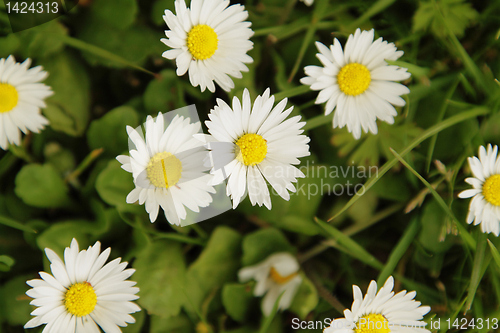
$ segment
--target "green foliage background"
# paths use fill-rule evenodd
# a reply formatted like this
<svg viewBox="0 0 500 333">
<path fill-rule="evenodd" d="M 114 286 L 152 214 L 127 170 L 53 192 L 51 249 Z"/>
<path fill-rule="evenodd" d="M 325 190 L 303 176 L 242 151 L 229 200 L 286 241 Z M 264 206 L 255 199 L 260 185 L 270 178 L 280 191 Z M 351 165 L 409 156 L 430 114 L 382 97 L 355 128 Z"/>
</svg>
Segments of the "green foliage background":
<svg viewBox="0 0 500 333">
<path fill-rule="evenodd" d="M 75 236 L 82 249 L 100 239 L 104 247 L 112 246 L 111 257 L 123 257 L 138 271 L 131 277 L 141 287 L 137 323 L 122 330 L 127 333 L 194 332 L 292 332 L 292 319 L 317 320 L 342 317 L 344 308 L 351 308 L 353 283 L 365 290 L 372 278 L 382 284 L 390 274 L 396 277 L 396 289 L 417 290 L 417 299 L 432 308 L 425 320 L 442 320 L 440 333 L 447 331 L 446 319 L 500 318 L 500 239 L 465 223 L 469 200 L 455 200 L 458 192 L 468 187 L 463 180 L 471 174 L 465 158 L 475 155 L 480 144 L 500 144 L 500 87 L 495 78 L 500 77 L 499 41 L 500 2 L 495 0 L 366 0 L 336 1 L 316 0 L 312 8 L 294 0 L 244 0 L 254 32 L 253 65 L 228 95 L 218 88 L 215 95 L 192 87 L 186 77 L 176 77 L 174 63 L 160 56 L 168 48 L 160 42 L 166 26 L 162 19 L 164 9 L 173 9 L 173 0 L 84 0 L 67 15 L 34 28 L 0 37 L 0 58 L 14 53 L 18 62 L 30 57 L 51 74 L 45 82 L 55 91 L 43 112 L 52 124 L 40 134 L 24 136 L 23 144 L 0 153 L 0 332 L 21 332 L 33 309 L 25 292 L 28 288 L 25 281 L 36 277 L 39 270 L 50 271 L 42 249 L 50 247 L 60 254 Z M 269 87 L 279 100 L 288 96 L 295 112 L 307 120 L 307 133 L 311 138 L 311 156 L 302 160 L 308 177 L 299 181 L 297 193 L 288 202 L 273 196 L 273 210 L 251 206 L 246 199 L 237 209 L 195 225 L 183 228 L 172 226 L 161 216 L 151 225 L 143 206 L 125 204 L 125 197 L 133 187 L 132 176 L 121 169 L 114 156 L 127 152 L 126 125 L 137 126 L 148 116 L 194 103 L 204 120 L 218 97 L 228 101 L 248 87 L 253 98 Z M 413 76 L 405 83 L 411 91 L 393 126 L 379 122 L 379 135 L 364 135 L 357 141 L 344 129 L 331 129 L 331 117 L 323 117 L 323 107 L 314 105 L 316 94 L 298 83 L 305 65 L 316 64 L 314 40 L 329 45 L 335 36 L 343 42 L 357 28 L 374 31 L 406 53 L 396 64 L 409 69 Z M 236 272 L 243 266 L 255 264 L 277 251 L 288 251 L 298 256 L 304 281 L 290 309 L 267 320 L 261 315 L 260 300 L 252 296 L 253 283 L 239 284 Z M 335 194 L 348 184 L 365 183 L 364 195 Z M 6 7 L 0 1 L 0 31 L 8 31 Z M 378 166 L 378 174 L 358 175 L 361 167 Z M 470 332 L 489 332 L 487 328 L 468 327 Z"/>
</svg>

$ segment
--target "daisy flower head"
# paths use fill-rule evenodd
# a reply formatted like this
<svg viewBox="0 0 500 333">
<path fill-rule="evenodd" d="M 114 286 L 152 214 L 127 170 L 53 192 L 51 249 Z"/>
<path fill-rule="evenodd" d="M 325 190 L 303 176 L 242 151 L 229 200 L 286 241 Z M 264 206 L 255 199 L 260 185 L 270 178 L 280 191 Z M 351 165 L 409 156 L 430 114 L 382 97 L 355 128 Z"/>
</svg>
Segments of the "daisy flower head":
<svg viewBox="0 0 500 333">
<path fill-rule="evenodd" d="M 498 155 L 498 146 L 489 144 L 486 149 L 483 145 L 479 149 L 479 158 L 475 157 L 469 157 L 468 162 L 471 170 L 474 177 L 468 178 L 464 181 L 473 186 L 473 189 L 464 190 L 458 196 L 463 199 L 473 197 L 470 203 L 467 219 L 467 223 L 476 225 L 480 224 L 482 232 L 487 233 L 493 233 L 498 237 L 500 233 L 500 158 Z"/>
<path fill-rule="evenodd" d="M 316 100 L 316 104 L 326 103 L 325 108 L 325 115 L 330 114 L 334 109 L 333 128 L 347 126 L 348 131 L 358 140 L 361 135 L 361 130 L 376 134 L 378 130 L 376 122 L 377 118 L 392 124 L 397 113 L 393 106 L 404 106 L 406 101 L 399 96 L 409 93 L 409 89 L 404 85 L 394 82 L 408 79 L 411 74 L 404 68 L 387 64 L 385 60 L 396 60 L 403 55 L 403 51 L 397 51 L 396 46 L 380 38 L 374 41 L 374 30 L 360 32 L 358 28 L 354 35 L 350 35 L 346 43 L 344 52 L 339 42 L 336 38 L 330 48 L 319 42 L 315 42 L 318 50 L 317 57 L 325 67 L 306 66 L 304 70 L 307 76 L 301 79 L 301 83 L 310 86 L 311 90 L 320 91 Z"/>
<path fill-rule="evenodd" d="M 235 78 L 242 78 L 241 71 L 249 71 L 245 63 L 254 62 L 247 52 L 253 48 L 253 44 L 249 39 L 254 33 L 250 27 L 251 23 L 246 21 L 248 14 L 243 5 L 237 4 L 229 6 L 230 0 L 192 0 L 188 9 L 184 0 L 175 0 L 175 16 L 170 10 L 166 10 L 163 17 L 170 30 L 165 31 L 167 37 L 160 40 L 172 49 L 163 52 L 163 57 L 170 59 L 176 59 L 177 69 L 177 75 L 182 76 L 188 71 L 191 84 L 195 87 L 199 85 L 202 92 L 207 88 L 213 93 L 215 89 L 214 80 L 224 91 L 229 91 L 235 86 L 229 75 Z"/>
<path fill-rule="evenodd" d="M 34 299 L 29 303 L 38 307 L 31 314 L 36 316 L 25 324 L 24 328 L 31 328 L 46 324 L 43 332 L 52 333 L 100 332 L 98 324 L 104 332 L 122 332 L 117 326 L 124 327 L 128 324 L 136 321 L 130 314 L 141 310 L 133 301 L 139 298 L 136 294 L 140 289 L 134 286 L 135 282 L 126 280 L 136 271 L 132 269 L 125 269 L 127 262 L 120 263 L 120 257 L 104 265 L 110 254 L 110 247 L 100 254 L 100 242 L 97 242 L 86 250 L 79 251 L 77 240 L 73 239 L 70 246 L 64 250 L 64 261 L 51 249 L 46 248 L 45 252 L 50 262 L 51 274 L 44 272 L 39 273 L 41 278 L 27 281 L 28 285 L 33 287 L 25 293 Z"/>
<path fill-rule="evenodd" d="M 344 318 L 336 319 L 332 321 L 330 326 L 324 330 L 324 333 L 404 333 L 410 332 L 419 333 L 430 333 L 430 330 L 425 329 L 426 323 L 420 319 L 431 310 L 429 306 L 421 306 L 420 302 L 413 300 L 417 293 L 414 291 L 410 292 L 402 291 L 396 294 L 393 293 L 394 280 L 391 275 L 386 281 L 383 287 L 377 293 L 377 283 L 372 280 L 369 285 L 366 295 L 363 297 L 360 289 L 357 285 L 353 285 L 354 300 L 352 304 L 351 310 L 347 309 L 344 312 Z"/>
<path fill-rule="evenodd" d="M 123 169 L 133 174 L 135 187 L 126 198 L 126 203 L 134 203 L 145 204 L 145 208 L 149 215 L 150 221 L 154 222 L 157 218 L 160 205 L 163 210 L 166 218 L 171 224 L 180 225 L 187 215 L 185 206 L 194 212 L 199 212 L 201 207 L 207 207 L 212 201 L 211 193 L 215 193 L 214 188 L 208 183 L 211 178 L 209 174 L 205 173 L 209 168 L 203 166 L 203 161 L 208 153 L 201 142 L 192 136 L 201 130 L 200 122 L 191 123 L 190 117 L 181 116 L 174 111 L 167 114 L 159 113 L 155 120 L 149 115 L 145 124 L 145 140 L 140 129 L 135 129 L 127 125 L 127 130 L 130 140 L 130 156 L 121 155 L 116 158 L 122 165 Z M 171 114 L 176 115 L 169 121 Z"/>
<path fill-rule="evenodd" d="M 305 176 L 295 165 L 300 163 L 298 158 L 310 155 L 308 143 L 310 138 L 301 134 L 305 122 L 300 122 L 301 117 L 297 116 L 284 120 L 292 113 L 293 107 L 285 110 L 287 99 L 282 100 L 273 108 L 275 97 L 270 95 L 269 87 L 263 95 L 256 98 L 252 106 L 249 93 L 246 88 L 243 93 L 242 104 L 237 97 L 233 97 L 232 108 L 222 100 L 217 98 L 217 104 L 209 115 L 210 120 L 205 122 L 214 142 L 208 142 L 208 147 L 211 151 L 209 155 L 213 174 L 213 184 L 220 184 L 228 177 L 226 191 L 231 197 L 235 209 L 248 190 L 251 205 L 264 205 L 271 210 L 271 199 L 266 180 L 279 195 L 286 200 L 290 199 L 289 191 L 297 191 L 292 183 Z"/>
<path fill-rule="evenodd" d="M 53 94 L 51 88 L 40 82 L 48 76 L 47 72 L 43 71 L 41 66 L 28 69 L 31 63 L 31 59 L 27 59 L 22 63 L 17 63 L 12 55 L 6 59 L 4 58 L 0 59 L 0 148 L 6 150 L 9 144 L 19 145 L 21 141 L 21 131 L 26 134 L 29 131 L 37 133 L 49 123 L 47 119 L 41 115 L 40 108 L 45 107 L 44 99 Z"/>
<path fill-rule="evenodd" d="M 290 253 L 284 252 L 280 252 L 270 256 L 264 261 L 255 265 L 243 268 L 238 273 L 240 282 L 246 282 L 252 279 L 256 280 L 256 285 L 254 289 L 254 296 L 260 297 L 265 294 L 261 306 L 263 313 L 268 317 L 270 313 L 279 296 L 283 293 L 277 308 L 283 310 L 289 308 L 292 302 L 298 288 L 302 282 L 302 278 L 299 272 L 300 267 L 296 259 Z"/>
<path fill-rule="evenodd" d="M 313 4 L 314 0 L 300 0 L 308 6 L 311 6 Z"/>
</svg>

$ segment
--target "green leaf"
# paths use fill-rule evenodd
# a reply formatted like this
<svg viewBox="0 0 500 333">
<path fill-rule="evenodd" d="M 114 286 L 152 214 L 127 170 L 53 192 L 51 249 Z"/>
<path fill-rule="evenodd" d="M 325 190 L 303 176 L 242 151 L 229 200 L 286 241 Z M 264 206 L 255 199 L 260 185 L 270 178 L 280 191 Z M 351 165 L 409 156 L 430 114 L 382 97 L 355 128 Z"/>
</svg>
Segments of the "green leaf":
<svg viewBox="0 0 500 333">
<path fill-rule="evenodd" d="M 16 277 L 11 280 L 7 281 L 3 287 L 3 296 L 0 302 L 4 303 L 2 316 L 5 318 L 10 325 L 23 325 L 33 317 L 29 314 L 33 311 L 33 307 L 28 303 L 32 300 L 24 294 L 30 288 L 25 282 L 36 277 L 32 275 L 22 275 Z"/>
<path fill-rule="evenodd" d="M 64 221 L 53 224 L 39 235 L 36 240 L 39 249 L 44 250 L 45 248 L 49 248 L 61 255 L 66 247 L 69 247 L 73 238 L 77 239 L 80 249 L 83 249 L 90 244 L 89 236 L 93 231 L 95 225 L 89 221 L 83 220 L 78 220 L 74 221 Z"/>
<path fill-rule="evenodd" d="M 160 73 L 159 78 L 151 81 L 147 87 L 143 97 L 145 109 L 154 114 L 158 113 L 160 111 L 165 112 L 177 109 L 185 105 L 183 98 L 183 90 L 177 75 L 174 70 L 165 70 Z"/>
<path fill-rule="evenodd" d="M 64 44 L 61 37 L 68 34 L 67 28 L 55 19 L 44 24 L 16 33 L 22 46 L 23 46 L 20 50 L 23 58 L 43 58 L 54 55 L 63 50 Z"/>
<path fill-rule="evenodd" d="M 351 238 L 340 231 L 331 225 L 324 222 L 319 219 L 315 218 L 316 223 L 323 229 L 330 238 L 334 240 L 345 249 L 348 254 L 356 258 L 362 262 L 368 265 L 378 269 L 382 269 L 383 264 L 367 251 L 360 245 Z"/>
<path fill-rule="evenodd" d="M 145 250 L 138 254 L 133 264 L 136 271 L 133 277 L 140 289 L 138 303 L 150 313 L 164 318 L 178 315 L 181 309 L 181 305 L 184 298 L 183 290 L 185 283 L 186 267 L 182 249 L 178 243 L 165 240 L 158 240 L 147 246 Z"/>
<path fill-rule="evenodd" d="M 79 61 L 67 52 L 60 52 L 50 57 L 44 58 L 41 62 L 45 70 L 51 75 L 44 82 L 50 86 L 55 93 L 46 100 L 48 106 L 43 111 L 45 116 L 49 119 L 51 128 L 55 130 L 60 131 L 72 136 L 79 136 L 83 134 L 87 125 L 89 119 L 90 97 L 90 85 L 87 72 Z"/>
<path fill-rule="evenodd" d="M 222 302 L 227 313 L 231 318 L 239 322 L 243 322 L 247 317 L 252 304 L 255 299 L 252 290 L 252 284 L 248 284 L 228 283 L 230 284 L 225 284 L 222 290 Z"/>
<path fill-rule="evenodd" d="M 192 323 L 186 315 L 181 313 L 180 315 L 174 317 L 166 318 L 158 316 L 152 315 L 150 318 L 150 328 L 149 333 L 194 333 L 195 331 Z"/>
<path fill-rule="evenodd" d="M 136 0 L 122 0 L 118 1 L 100 0 L 94 0 L 90 8 L 90 14 L 97 19 L 105 22 L 115 28 L 124 29 L 133 24 L 138 12 L 138 6 Z"/>
<path fill-rule="evenodd" d="M 487 240 L 489 246 L 492 254 L 492 256 L 495 262 L 500 269 L 500 254 L 498 250 L 495 246 L 490 240 Z"/>
<path fill-rule="evenodd" d="M 55 142 L 47 142 L 44 147 L 44 155 L 46 163 L 51 165 L 58 171 L 61 176 L 63 176 L 75 168 L 76 163 L 75 159 L 71 150 L 64 148 L 59 144 Z"/>
<path fill-rule="evenodd" d="M 120 168 L 121 164 L 115 160 L 111 160 L 105 169 L 101 171 L 96 180 L 96 190 L 104 201 L 110 205 L 122 207 L 126 207 L 126 197 L 134 188 L 133 178 L 131 174 Z"/>
<path fill-rule="evenodd" d="M 242 265 L 245 266 L 250 266 L 261 262 L 274 253 L 281 252 L 289 252 L 294 253 L 295 251 L 294 247 L 289 242 L 280 230 L 272 228 L 268 228 L 264 229 L 261 229 L 245 236 L 242 246 L 243 250 Z"/>
<path fill-rule="evenodd" d="M 8 35 L 4 37 L 4 36 L 0 37 L 0 58 L 6 58 L 10 55 L 15 53 L 18 48 L 20 47 L 21 43 L 17 35 L 18 34 L 8 34 Z"/>
<path fill-rule="evenodd" d="M 9 227 L 24 231 L 31 233 L 36 233 L 36 231 L 28 226 L 25 225 L 19 222 L 5 216 L 0 215 L 0 223 Z"/>
<path fill-rule="evenodd" d="M 6 255 L 0 255 L 0 271 L 6 272 L 10 270 L 13 265 L 15 264 L 15 260 L 11 257 Z"/>
<path fill-rule="evenodd" d="M 104 148 L 104 154 L 114 157 L 127 150 L 128 150 L 128 135 L 126 131 L 126 126 L 128 125 L 134 128 L 138 126 L 139 120 L 138 116 L 135 110 L 128 106 L 120 106 L 108 112 L 102 117 L 96 120 L 92 121 L 87 132 L 87 141 L 90 148 L 93 149 Z"/>
<path fill-rule="evenodd" d="M 417 235 L 420 227 L 419 225 L 419 221 L 417 218 L 413 218 L 400 239 L 398 243 L 393 249 L 387 261 L 382 270 L 379 274 L 377 281 L 377 285 L 381 286 L 394 271 L 397 265 L 412 243 Z"/>
<path fill-rule="evenodd" d="M 480 231 L 478 238 L 477 246 L 474 258 L 471 276 L 469 285 L 467 293 L 467 300 L 465 306 L 465 313 L 470 310 L 480 283 L 483 276 L 492 257 L 485 258 L 486 251 L 487 239 L 488 235 Z"/>
<path fill-rule="evenodd" d="M 237 271 L 240 266 L 241 248 L 241 235 L 228 227 L 220 226 L 214 230 L 206 247 L 195 262 L 188 268 L 185 290 L 187 298 L 184 307 L 191 313 L 200 311 L 203 302 L 207 296 L 217 288 L 221 287 L 227 282 L 236 280 L 236 275 Z"/>
<path fill-rule="evenodd" d="M 413 18 L 413 31 L 426 30 L 430 28 L 435 35 L 440 37 L 444 37 L 451 33 L 459 37 L 463 35 L 465 28 L 471 25 L 472 21 L 478 18 L 478 13 L 472 6 L 470 3 L 464 3 L 464 0 L 438 0 L 434 1 L 420 1 L 420 5 Z"/>
<path fill-rule="evenodd" d="M 259 333 L 267 333 L 272 325 L 274 317 L 275 317 L 278 311 L 278 307 L 281 299 L 284 293 L 284 290 L 279 296 L 275 302 L 275 303 L 268 317 L 265 317 L 264 321 L 260 328 Z"/>
<path fill-rule="evenodd" d="M 68 189 L 63 180 L 53 166 L 47 164 L 43 165 L 35 164 L 28 164 L 23 167 L 17 175 L 15 181 L 15 194 L 19 197 L 27 204 L 35 207 L 46 208 L 53 208 L 66 206 L 69 202 Z"/>
<path fill-rule="evenodd" d="M 428 138 L 441 131 L 465 120 L 489 113 L 489 109 L 485 107 L 478 107 L 468 111 L 460 113 L 437 124 L 428 129 L 415 139 L 401 152 L 400 156 L 404 156 L 412 150 L 419 144 Z M 377 174 L 373 176 L 365 183 L 364 187 L 365 191 L 356 193 L 340 211 L 334 216 L 330 220 L 334 219 L 340 215 L 351 206 L 365 193 L 397 163 L 398 159 L 396 157 L 386 162 L 379 170 Z"/>
<path fill-rule="evenodd" d="M 317 291 L 315 287 L 311 281 L 304 275 L 302 276 L 302 283 L 298 289 L 293 301 L 289 309 L 291 311 L 297 314 L 300 318 L 304 320 L 311 311 L 315 309 L 317 305 L 319 300 Z"/>
<path fill-rule="evenodd" d="M 457 237 L 453 235 L 446 235 L 446 238 L 443 237 L 443 231 L 446 230 L 446 214 L 436 201 L 431 199 L 428 203 L 425 204 L 422 211 L 421 220 L 422 228 L 418 236 L 419 243 L 427 250 L 435 254 L 438 253 L 444 253 L 453 245 Z"/>
</svg>

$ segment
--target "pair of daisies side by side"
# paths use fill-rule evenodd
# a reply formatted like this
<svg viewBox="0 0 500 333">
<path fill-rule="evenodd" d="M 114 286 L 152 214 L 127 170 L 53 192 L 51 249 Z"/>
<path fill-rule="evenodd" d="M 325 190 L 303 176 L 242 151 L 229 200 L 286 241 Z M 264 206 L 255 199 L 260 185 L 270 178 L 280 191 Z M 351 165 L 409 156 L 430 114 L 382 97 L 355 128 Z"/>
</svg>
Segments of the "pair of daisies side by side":
<svg viewBox="0 0 500 333">
<path fill-rule="evenodd" d="M 130 150 L 130 156 L 121 155 L 117 157 L 124 170 L 132 173 L 136 187 L 127 197 L 127 202 L 145 204 L 152 223 L 157 219 L 159 205 L 164 209 L 165 216 L 170 223 L 178 225 L 187 216 L 184 206 L 195 212 L 211 203 L 212 199 L 209 193 L 214 193 L 213 185 L 220 184 L 228 177 L 226 192 L 232 197 L 234 209 L 247 193 L 252 204 L 264 205 L 271 210 L 271 201 L 267 181 L 284 200 L 290 199 L 289 191 L 295 192 L 294 182 L 305 175 L 294 165 L 301 163 L 298 158 L 309 155 L 308 137 L 300 134 L 305 123 L 300 121 L 301 117 L 297 116 L 287 119 L 294 107 L 285 110 L 287 102 L 286 98 L 274 106 L 274 96 L 270 96 L 269 89 L 255 99 L 252 107 L 249 92 L 244 89 L 242 103 L 237 97 L 233 98 L 232 108 L 220 99 L 209 115 L 210 120 L 206 122 L 210 135 L 207 143 L 196 136 L 201 127 L 200 123 L 191 124 L 190 119 L 176 116 L 166 128 L 161 112 L 155 119 L 147 117 L 145 141 L 138 131 L 130 127 L 126 128 L 135 147 Z M 205 145 L 212 150 L 209 154 L 201 148 Z M 212 161 L 208 167 L 203 167 L 204 161 Z M 211 176 L 203 172 L 211 168 Z"/>
<path fill-rule="evenodd" d="M 26 134 L 29 131 L 37 133 L 49 123 L 47 119 L 40 114 L 40 108 L 45 107 L 44 99 L 53 94 L 51 88 L 40 82 L 48 76 L 47 72 L 43 71 L 41 65 L 30 69 L 31 59 L 27 59 L 22 63 L 17 63 L 12 55 L 5 59 L 0 59 L 0 148 L 7 150 L 9 144 L 19 145 L 21 142 L 21 131 Z"/>
<path fill-rule="evenodd" d="M 131 301 L 138 299 L 139 288 L 135 287 L 135 282 L 126 280 L 136 271 L 132 269 L 125 269 L 127 262 L 123 262 L 118 258 L 104 265 L 110 255 L 111 249 L 100 252 L 101 242 L 97 242 L 86 250 L 79 251 L 77 240 L 73 239 L 70 246 L 64 250 L 64 262 L 53 250 L 46 248 L 45 252 L 51 264 L 50 268 L 52 273 L 39 272 L 41 279 L 34 279 L 26 282 L 31 288 L 25 293 L 33 299 L 30 304 L 38 307 L 30 314 L 36 316 L 25 324 L 24 328 L 31 328 L 46 324 L 42 333 L 100 333 L 98 326 L 106 333 L 121 332 L 118 326 L 125 327 L 129 323 L 134 323 L 135 319 L 129 314 L 140 311 L 140 307 Z"/>
<path fill-rule="evenodd" d="M 408 79 L 410 75 L 405 68 L 387 65 L 386 60 L 396 60 L 403 55 L 403 51 L 397 51 L 395 45 L 380 38 L 374 41 L 374 30 L 360 32 L 358 28 L 354 35 L 350 35 L 346 43 L 344 53 L 338 39 L 328 48 L 322 43 L 316 43 L 319 52 L 317 56 L 324 67 L 314 66 L 306 66 L 304 70 L 307 76 L 301 79 L 302 83 L 311 86 L 311 90 L 320 90 L 315 104 L 325 103 L 325 115 L 329 114 L 335 109 L 333 128 L 346 126 L 356 139 L 361 138 L 361 131 L 378 133 L 376 121 L 380 119 L 392 124 L 397 113 L 392 105 L 405 106 L 405 101 L 399 96 L 410 93 L 406 86 L 393 82 Z M 227 92 L 235 86 L 229 75 L 241 79 L 241 71 L 249 71 L 245 64 L 254 60 L 246 54 L 254 45 L 249 39 L 253 34 L 249 22 L 243 21 L 249 16 L 242 5 L 236 4 L 228 7 L 229 0 L 194 0 L 188 9 L 184 0 L 175 0 L 176 15 L 169 10 L 165 11 L 164 19 L 170 30 L 165 31 L 167 37 L 161 41 L 171 48 L 163 53 L 163 57 L 176 60 L 178 76 L 184 75 L 188 71 L 191 84 L 195 87 L 199 85 L 202 92 L 207 88 L 212 92 L 216 91 L 214 81 Z M 313 1 L 304 1 L 307 5 L 311 5 Z"/>
<path fill-rule="evenodd" d="M 402 291 L 396 294 L 393 292 L 394 280 L 391 275 L 387 280 L 382 288 L 377 292 L 377 285 L 375 281 L 371 281 L 364 299 L 360 288 L 354 284 L 353 288 L 354 300 L 351 308 L 344 311 L 345 318 L 333 320 L 330 326 L 323 331 L 327 333 L 376 332 L 381 333 L 396 332 L 414 332 L 429 333 L 430 331 L 425 329 L 426 323 L 420 320 L 430 311 L 430 306 L 421 306 L 420 302 L 414 300 L 416 292 L 410 292 Z M 302 277 L 299 272 L 300 267 L 297 261 L 289 252 L 274 253 L 261 263 L 241 269 L 238 274 L 240 282 L 244 282 L 254 279 L 256 283 L 253 292 L 256 297 L 264 296 L 261 306 L 264 315 L 269 316 L 280 295 L 282 295 L 277 308 L 283 310 L 289 308 L 302 281 Z"/>
</svg>

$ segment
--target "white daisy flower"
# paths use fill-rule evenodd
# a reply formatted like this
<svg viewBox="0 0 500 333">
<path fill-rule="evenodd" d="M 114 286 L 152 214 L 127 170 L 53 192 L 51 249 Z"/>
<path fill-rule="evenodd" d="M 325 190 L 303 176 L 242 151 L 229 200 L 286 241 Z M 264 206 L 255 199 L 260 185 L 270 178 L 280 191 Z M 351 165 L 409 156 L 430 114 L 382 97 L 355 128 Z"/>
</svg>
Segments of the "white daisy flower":
<svg viewBox="0 0 500 333">
<path fill-rule="evenodd" d="M 494 233 L 497 237 L 500 233 L 500 157 L 497 156 L 498 148 L 495 144 L 493 148 L 490 143 L 486 149 L 482 145 L 479 149 L 479 160 L 476 156 L 468 158 L 470 168 L 474 177 L 468 178 L 464 181 L 473 186 L 473 189 L 462 191 L 458 196 L 461 198 L 468 198 L 473 197 L 470 203 L 467 219 L 467 223 L 476 225 L 480 224 L 482 232 L 487 233 Z"/>
<path fill-rule="evenodd" d="M 283 310 L 289 308 L 292 302 L 298 288 L 302 281 L 302 277 L 298 273 L 300 267 L 296 259 L 290 254 L 285 251 L 280 253 L 276 253 L 270 256 L 264 261 L 258 264 L 241 269 L 238 273 L 240 282 L 246 282 L 252 279 L 256 280 L 256 285 L 254 289 L 254 295 L 258 297 L 265 295 L 261 305 L 263 313 L 268 317 L 271 312 L 273 307 L 281 293 L 283 293 L 277 308 Z"/>
<path fill-rule="evenodd" d="M 207 127 L 215 142 L 209 143 L 212 171 L 214 175 L 213 184 L 222 183 L 224 179 L 228 178 L 227 187 L 227 194 L 231 196 L 234 209 L 246 194 L 247 188 L 251 203 L 271 209 L 271 199 L 265 178 L 279 195 L 287 201 L 290 197 L 288 191 L 297 191 L 292 183 L 305 176 L 299 169 L 293 166 L 300 163 L 299 158 L 309 155 L 309 137 L 301 134 L 305 122 L 299 122 L 302 117 L 298 116 L 285 120 L 292 111 L 293 106 L 284 111 L 288 99 L 281 100 L 273 109 L 274 101 L 274 96 L 270 96 L 269 87 L 263 95 L 256 98 L 252 107 L 249 93 L 246 88 L 243 93 L 242 105 L 237 97 L 233 98 L 232 108 L 221 99 L 217 99 L 218 104 L 209 114 L 210 121 L 206 121 Z"/>
<path fill-rule="evenodd" d="M 431 310 L 429 306 L 421 306 L 420 302 L 413 300 L 417 293 L 414 291 L 410 292 L 402 291 L 394 295 L 393 289 L 394 285 L 394 280 L 391 275 L 387 280 L 382 288 L 377 293 L 377 284 L 373 279 L 369 285 L 366 295 L 363 297 L 359 286 L 353 285 L 354 300 L 352 304 L 351 310 L 347 309 L 344 312 L 345 318 L 332 320 L 330 327 L 324 329 L 324 333 L 394 333 L 430 333 L 430 330 L 425 329 L 426 323 L 420 319 Z"/>
<path fill-rule="evenodd" d="M 133 174 L 134 181 L 136 188 L 129 193 L 126 199 L 126 203 L 133 203 L 139 200 L 139 204 L 144 204 L 151 221 L 154 222 L 157 218 L 160 205 L 163 209 L 167 220 L 172 224 L 178 225 L 187 217 L 186 207 L 195 212 L 199 212 L 199 207 L 207 207 L 212 201 L 211 193 L 215 193 L 214 187 L 207 185 L 212 176 L 205 173 L 209 168 L 203 166 L 203 161 L 207 154 L 202 142 L 192 136 L 201 130 L 200 122 L 190 123 L 190 118 L 176 115 L 165 130 L 163 114 L 159 113 L 155 120 L 149 115 L 145 125 L 146 133 L 146 141 L 139 132 L 128 125 L 127 130 L 131 141 L 136 146 L 130 150 L 130 156 L 121 155 L 116 158 L 122 165 L 123 169 Z"/>
<path fill-rule="evenodd" d="M 377 118 L 392 124 L 397 113 L 392 104 L 398 106 L 405 106 L 405 101 L 399 96 L 409 93 L 409 89 L 404 85 L 394 82 L 404 80 L 410 77 L 405 68 L 388 65 L 384 60 L 396 60 L 403 55 L 403 51 L 398 51 L 393 43 L 389 43 L 381 38 L 374 41 L 374 30 L 360 32 L 358 28 L 354 35 L 350 35 L 346 43 L 345 52 L 337 39 L 334 40 L 334 44 L 328 48 L 321 43 L 315 42 L 319 52 L 317 57 L 325 67 L 305 66 L 305 72 L 308 76 L 301 79 L 301 84 L 310 85 L 312 90 L 321 90 L 316 100 L 316 105 L 326 102 L 325 115 L 329 114 L 335 109 L 333 128 L 346 126 L 357 140 L 361 135 L 361 129 L 366 132 L 370 131 L 375 134 L 378 132 L 376 121 Z"/>
<path fill-rule="evenodd" d="M 26 134 L 29 131 L 37 133 L 49 123 L 47 119 L 41 115 L 40 108 L 45 107 L 44 99 L 53 94 L 50 87 L 38 82 L 43 80 L 48 76 L 47 72 L 43 71 L 41 66 L 28 69 L 31 63 L 31 59 L 27 59 L 22 63 L 16 63 L 14 56 L 10 56 L 6 59 L 0 59 L 0 147 L 5 150 L 8 148 L 9 143 L 19 145 L 21 141 L 21 131 Z"/>
<path fill-rule="evenodd" d="M 213 93 L 215 89 L 214 80 L 224 91 L 229 91 L 235 86 L 229 75 L 238 78 L 242 77 L 241 71 L 249 71 L 245 63 L 252 63 L 253 59 L 246 53 L 253 48 L 253 43 L 248 39 L 255 33 L 250 29 L 251 23 L 246 21 L 248 14 L 243 5 L 237 4 L 229 6 L 230 0 L 192 0 L 189 8 L 187 8 L 184 0 L 175 0 L 176 16 L 169 10 L 165 11 L 164 19 L 170 30 L 165 31 L 167 37 L 160 40 L 171 48 L 163 53 L 163 57 L 170 59 L 176 59 L 177 69 L 177 75 L 182 76 L 188 71 L 191 84 L 195 87 L 199 85 L 202 92 L 207 88 Z"/>
<path fill-rule="evenodd" d="M 314 2 L 314 0 L 300 0 L 308 6 L 311 6 Z"/>
<path fill-rule="evenodd" d="M 34 299 L 29 303 L 38 307 L 31 314 L 36 316 L 26 323 L 24 328 L 32 328 L 47 323 L 42 333 L 61 333 L 100 332 L 98 325 L 106 332 L 122 332 L 117 326 L 124 327 L 136 320 L 129 314 L 140 311 L 140 307 L 130 301 L 140 298 L 136 294 L 139 290 L 133 281 L 125 281 L 136 271 L 132 269 L 125 269 L 127 262 L 120 263 L 121 258 L 116 259 L 103 266 L 110 253 L 110 247 L 100 254 L 100 242 L 96 242 L 93 246 L 79 252 L 79 247 L 77 241 L 73 239 L 70 247 L 64 250 L 64 263 L 55 252 L 48 248 L 44 249 L 47 257 L 51 263 L 50 267 L 53 275 L 43 272 L 39 273 L 41 278 L 27 281 L 32 288 L 25 293 Z"/>
</svg>

